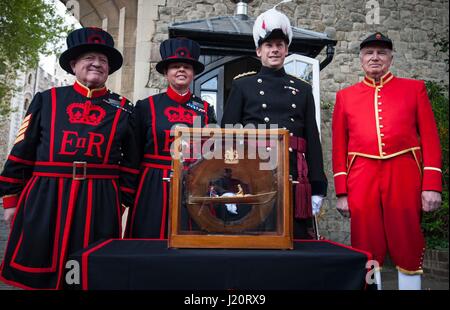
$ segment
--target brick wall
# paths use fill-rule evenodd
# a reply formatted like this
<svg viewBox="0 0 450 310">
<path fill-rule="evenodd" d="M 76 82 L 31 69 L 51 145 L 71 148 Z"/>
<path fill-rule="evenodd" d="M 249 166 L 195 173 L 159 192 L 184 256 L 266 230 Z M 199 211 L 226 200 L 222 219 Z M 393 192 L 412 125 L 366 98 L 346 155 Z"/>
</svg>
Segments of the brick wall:
<svg viewBox="0 0 450 310">
<path fill-rule="evenodd" d="M 423 267 L 425 273 L 437 279 L 444 281 L 448 284 L 449 280 L 449 254 L 448 250 L 426 250 L 424 257 L 424 263 Z"/>
</svg>

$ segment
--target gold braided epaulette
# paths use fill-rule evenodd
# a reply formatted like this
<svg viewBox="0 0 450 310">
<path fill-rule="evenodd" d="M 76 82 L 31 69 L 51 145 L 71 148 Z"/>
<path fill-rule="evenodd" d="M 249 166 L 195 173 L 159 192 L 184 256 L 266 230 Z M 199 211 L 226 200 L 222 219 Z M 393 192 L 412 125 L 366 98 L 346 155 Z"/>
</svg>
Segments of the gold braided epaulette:
<svg viewBox="0 0 450 310">
<path fill-rule="evenodd" d="M 312 85 L 311 82 L 308 81 L 297 76 L 287 73 L 287 75 L 299 80 L 300 80 L 309 84 L 310 85 Z"/>
<path fill-rule="evenodd" d="M 250 72 L 246 72 L 238 75 L 233 78 L 234 80 L 245 76 L 252 75 L 258 73 L 255 71 L 248 71 Z"/>
</svg>

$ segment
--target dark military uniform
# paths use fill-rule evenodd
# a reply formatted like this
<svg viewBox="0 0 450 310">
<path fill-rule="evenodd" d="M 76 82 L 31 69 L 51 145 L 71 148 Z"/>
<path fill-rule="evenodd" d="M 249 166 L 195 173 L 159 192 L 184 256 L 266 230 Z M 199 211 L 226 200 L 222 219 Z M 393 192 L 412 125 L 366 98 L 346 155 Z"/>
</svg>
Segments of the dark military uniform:
<svg viewBox="0 0 450 310">
<path fill-rule="evenodd" d="M 4 207 L 17 207 L 1 271 L 1 277 L 5 282 L 25 288 L 58 289 L 64 285 L 63 274 L 67 257 L 72 253 L 80 250 L 101 239 L 121 237 L 121 204 L 130 204 L 134 199 L 134 189 L 139 167 L 134 136 L 129 124 L 133 106 L 125 99 L 105 88 L 90 90 L 77 82 L 73 86 L 54 88 L 35 95 L 20 129 L 14 146 L 7 160 L 0 178 L 0 196 L 4 196 Z"/>
<path fill-rule="evenodd" d="M 200 126 L 216 122 L 214 110 L 209 104 L 189 92 L 183 96 L 176 93 L 172 88 L 168 87 L 167 92 L 138 101 L 135 108 L 136 134 L 142 163 L 140 173 L 135 204 L 129 216 L 128 235 L 133 238 L 157 238 L 162 239 L 167 238 L 169 198 L 169 184 L 163 181 L 163 178 L 167 178 L 171 169 L 171 159 L 170 148 L 174 139 L 172 127 L 177 124 L 183 124 L 190 127 L 194 126 L 194 117 L 200 117 Z"/>
<path fill-rule="evenodd" d="M 307 144 L 305 156 L 308 166 L 308 178 L 311 185 L 312 195 L 326 195 L 327 189 L 327 181 L 323 169 L 322 151 L 315 116 L 315 106 L 311 87 L 308 83 L 287 74 L 283 68 L 276 70 L 262 66 L 260 73 L 240 77 L 234 80 L 222 120 L 222 128 L 227 124 L 233 124 L 240 123 L 244 125 L 249 124 L 266 124 L 268 129 L 270 124 L 277 124 L 278 128 L 285 128 L 289 130 L 291 136 L 304 138 Z M 290 147 L 290 173 L 294 180 L 298 178 L 297 163 L 297 157 Z M 294 237 L 304 237 L 298 221 L 294 221 Z"/>
</svg>

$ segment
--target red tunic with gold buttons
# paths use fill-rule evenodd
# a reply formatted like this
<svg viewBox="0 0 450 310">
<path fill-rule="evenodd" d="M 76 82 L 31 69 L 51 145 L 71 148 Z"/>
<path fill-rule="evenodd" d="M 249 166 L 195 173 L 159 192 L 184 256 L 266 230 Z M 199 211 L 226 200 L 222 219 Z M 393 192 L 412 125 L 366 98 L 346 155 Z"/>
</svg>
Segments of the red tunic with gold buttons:
<svg viewBox="0 0 450 310">
<path fill-rule="evenodd" d="M 424 239 L 420 228 L 421 210 L 421 191 L 442 191 L 441 153 L 438 133 L 425 85 L 422 81 L 395 77 L 389 72 L 377 82 L 367 77 L 361 82 L 337 92 L 332 125 L 333 139 L 333 167 L 336 196 L 347 195 L 351 216 L 351 237 L 353 246 L 372 252 L 376 260 L 382 265 L 387 250 L 400 271 L 407 273 L 421 273 L 424 247 Z"/>
<path fill-rule="evenodd" d="M 67 257 L 72 253 L 80 250 L 101 239 L 121 238 L 121 204 L 130 204 L 134 201 L 135 183 L 139 165 L 133 131 L 129 125 L 133 106 L 125 99 L 105 88 L 90 90 L 77 82 L 72 86 L 54 88 L 35 95 L 19 130 L 17 138 L 0 176 L 0 194 L 5 208 L 17 207 L 1 269 L 1 279 L 8 283 L 25 288 L 58 289 L 64 287 L 64 270 Z"/>
</svg>

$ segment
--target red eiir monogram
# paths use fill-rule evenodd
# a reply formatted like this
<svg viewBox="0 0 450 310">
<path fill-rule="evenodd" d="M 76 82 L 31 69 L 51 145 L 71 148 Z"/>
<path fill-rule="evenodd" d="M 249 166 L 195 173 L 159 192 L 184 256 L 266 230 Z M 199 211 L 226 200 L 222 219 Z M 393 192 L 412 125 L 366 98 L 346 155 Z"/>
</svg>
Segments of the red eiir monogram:
<svg viewBox="0 0 450 310">
<path fill-rule="evenodd" d="M 101 147 L 105 140 L 104 135 L 99 133 L 89 132 L 87 138 L 78 136 L 78 132 L 72 131 L 63 131 L 63 135 L 61 143 L 61 148 L 58 154 L 61 155 L 67 155 L 72 156 L 77 154 L 80 150 L 84 151 L 84 155 L 86 156 L 102 158 L 102 154 Z"/>
</svg>

